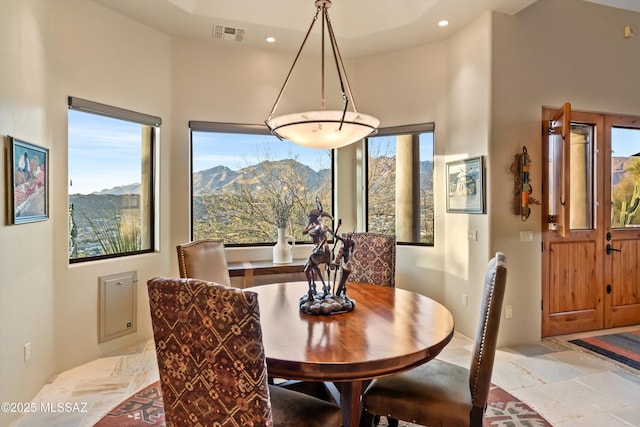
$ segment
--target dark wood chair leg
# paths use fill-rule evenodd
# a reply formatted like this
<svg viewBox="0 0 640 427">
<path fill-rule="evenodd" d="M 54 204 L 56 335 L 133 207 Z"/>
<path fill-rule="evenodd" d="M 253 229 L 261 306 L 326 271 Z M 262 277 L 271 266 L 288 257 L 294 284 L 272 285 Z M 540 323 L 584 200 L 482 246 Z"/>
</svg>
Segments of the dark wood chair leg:
<svg viewBox="0 0 640 427">
<path fill-rule="evenodd" d="M 375 416 L 372 414 L 368 412 L 363 411 L 361 415 L 359 426 L 360 427 L 376 427 L 377 425 L 377 421 L 373 421 L 377 418 L 379 421 L 379 416 Z"/>
</svg>

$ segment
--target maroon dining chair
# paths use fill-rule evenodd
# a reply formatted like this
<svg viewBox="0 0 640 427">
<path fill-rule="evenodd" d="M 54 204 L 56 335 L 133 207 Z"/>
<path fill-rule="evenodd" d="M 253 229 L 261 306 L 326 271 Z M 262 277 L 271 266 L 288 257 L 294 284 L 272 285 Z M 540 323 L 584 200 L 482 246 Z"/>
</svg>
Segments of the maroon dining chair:
<svg viewBox="0 0 640 427">
<path fill-rule="evenodd" d="M 395 287 L 396 257 L 396 241 L 395 236 L 383 234 L 366 232 L 349 233 L 355 244 L 355 249 L 350 259 L 351 268 L 351 272 L 347 280 L 347 286 L 351 283 L 367 283 Z"/>
<path fill-rule="evenodd" d="M 507 267 L 505 255 L 499 252 L 490 261 L 486 269 L 479 321 L 470 367 L 466 368 L 435 359 L 411 370 L 395 375 L 374 380 L 365 391 L 362 398 L 362 406 L 363 412 L 361 426 L 372 426 L 375 416 L 385 415 L 388 419 L 390 426 L 398 426 L 398 419 L 425 426 L 482 427 L 490 387 L 502 307 L 506 284 Z"/>
<path fill-rule="evenodd" d="M 256 293 L 200 280 L 155 277 L 147 282 L 153 331 L 164 406 L 166 425 L 170 427 L 199 426 L 217 426 L 234 427 L 257 426 L 296 427 L 300 426 L 319 427 L 342 426 L 342 412 L 340 408 L 328 402 L 297 392 L 268 385 L 266 359 L 262 338 L 258 300 Z"/>
</svg>

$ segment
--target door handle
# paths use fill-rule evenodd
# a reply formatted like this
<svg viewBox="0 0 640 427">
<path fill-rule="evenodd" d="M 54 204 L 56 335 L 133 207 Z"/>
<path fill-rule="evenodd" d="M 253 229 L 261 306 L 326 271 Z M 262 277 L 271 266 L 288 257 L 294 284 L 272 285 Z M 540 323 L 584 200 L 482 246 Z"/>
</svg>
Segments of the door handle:
<svg viewBox="0 0 640 427">
<path fill-rule="evenodd" d="M 610 255 L 612 251 L 613 252 L 623 252 L 619 249 L 616 249 L 612 247 L 610 243 L 608 243 L 606 247 L 606 251 L 607 255 Z"/>
</svg>

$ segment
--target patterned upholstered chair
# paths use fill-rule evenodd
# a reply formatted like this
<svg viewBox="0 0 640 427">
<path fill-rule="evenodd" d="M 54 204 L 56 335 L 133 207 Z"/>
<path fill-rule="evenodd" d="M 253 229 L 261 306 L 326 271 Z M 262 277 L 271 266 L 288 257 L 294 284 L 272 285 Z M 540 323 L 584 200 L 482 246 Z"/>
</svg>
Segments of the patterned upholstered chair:
<svg viewBox="0 0 640 427">
<path fill-rule="evenodd" d="M 390 419 L 389 426 L 398 425 L 398 419 L 426 426 L 468 426 L 481 427 L 489 393 L 501 313 L 505 290 L 507 269 L 505 255 L 498 252 L 488 265 L 484 279 L 484 287 L 478 328 L 469 369 L 436 359 L 406 372 L 374 380 L 364 393 L 362 402 L 364 411 L 361 425 L 371 425 L 374 414 L 385 415 Z"/>
<path fill-rule="evenodd" d="M 177 252 L 180 276 L 183 278 L 192 278 L 214 282 L 224 285 L 231 285 L 225 253 L 225 247 L 222 239 L 204 239 L 177 245 Z"/>
<path fill-rule="evenodd" d="M 257 294 L 252 292 L 194 279 L 153 278 L 147 282 L 153 330 L 167 427 L 202 426 L 223 426 L 234 427 L 257 426 L 341 426 L 342 416 L 340 408 L 322 400 L 300 393 L 268 385 Z"/>
<path fill-rule="evenodd" d="M 347 280 L 347 284 L 352 283 L 369 283 L 394 287 L 395 283 L 396 247 L 396 240 L 394 236 L 390 235 L 380 234 L 365 232 L 352 233 L 352 238 L 355 242 L 356 246 L 353 254 L 350 260 L 352 270 Z"/>
</svg>

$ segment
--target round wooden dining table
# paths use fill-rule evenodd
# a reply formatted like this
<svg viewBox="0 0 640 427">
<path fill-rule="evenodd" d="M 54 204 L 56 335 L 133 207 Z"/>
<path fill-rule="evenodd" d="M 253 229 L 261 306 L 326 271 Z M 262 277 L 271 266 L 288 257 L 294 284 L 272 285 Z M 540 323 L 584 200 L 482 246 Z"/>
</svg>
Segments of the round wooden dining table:
<svg viewBox="0 0 640 427">
<path fill-rule="evenodd" d="M 452 315 L 443 305 L 421 294 L 397 288 L 367 284 L 351 284 L 347 290 L 347 296 L 355 301 L 355 308 L 349 312 L 330 315 L 310 315 L 299 311 L 299 300 L 308 290 L 307 282 L 290 282 L 255 286 L 247 289 L 258 294 L 264 346 L 269 374 L 273 378 L 336 383 L 340 391 L 340 404 L 343 411 L 343 427 L 358 427 L 360 416 L 360 398 L 367 380 L 400 372 L 425 363 L 437 356 L 453 337 L 454 323 Z"/>
</svg>

